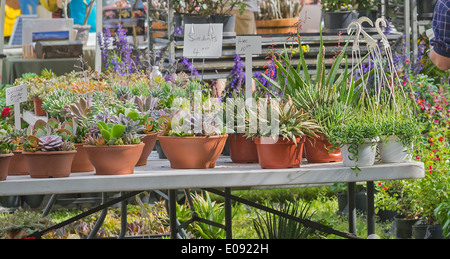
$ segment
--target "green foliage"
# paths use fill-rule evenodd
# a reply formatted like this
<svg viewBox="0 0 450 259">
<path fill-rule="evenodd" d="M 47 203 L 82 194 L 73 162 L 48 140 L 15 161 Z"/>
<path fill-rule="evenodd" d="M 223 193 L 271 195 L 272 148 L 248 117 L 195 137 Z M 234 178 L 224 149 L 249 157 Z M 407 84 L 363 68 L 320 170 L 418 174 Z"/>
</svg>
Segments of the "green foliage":
<svg viewBox="0 0 450 259">
<path fill-rule="evenodd" d="M 448 201 L 444 201 L 434 210 L 434 214 L 436 218 L 441 224 L 443 232 L 444 237 L 450 237 L 450 202 Z"/>
<path fill-rule="evenodd" d="M 0 235 L 7 238 L 8 233 L 12 233 L 16 232 L 23 231 L 28 235 L 33 233 L 44 229 L 50 226 L 50 222 L 48 218 L 42 216 L 37 212 L 19 209 L 11 213 L 0 214 Z"/>
<path fill-rule="evenodd" d="M 303 224 L 297 221 L 291 219 L 267 212 L 262 215 L 258 212 L 257 218 L 253 220 L 254 227 L 257 234 L 260 239 L 300 239 L 311 238 L 315 233 L 314 229 L 303 226 Z M 275 207 L 273 205 L 271 209 L 278 209 L 282 212 L 297 218 L 310 220 L 314 213 L 309 213 L 310 205 L 297 200 L 296 202 L 289 202 L 283 203 Z"/>
</svg>

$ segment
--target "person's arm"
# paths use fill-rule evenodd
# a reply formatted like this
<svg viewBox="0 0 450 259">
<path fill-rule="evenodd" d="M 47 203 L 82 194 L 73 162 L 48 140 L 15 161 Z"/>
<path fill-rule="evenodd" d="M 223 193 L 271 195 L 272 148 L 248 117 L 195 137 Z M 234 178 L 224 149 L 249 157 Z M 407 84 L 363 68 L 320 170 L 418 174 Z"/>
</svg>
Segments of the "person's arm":
<svg viewBox="0 0 450 259">
<path fill-rule="evenodd" d="M 446 70 L 450 69 L 450 58 L 440 54 L 433 49 L 435 48 L 432 48 L 429 55 L 430 59 L 432 62 L 432 63 L 436 65 L 436 67 L 440 69 L 441 70 Z"/>
<path fill-rule="evenodd" d="M 429 55 L 430 59 L 439 69 L 444 70 L 450 69 L 450 20 L 448 19 L 450 16 L 450 0 L 439 0 L 436 4 L 433 17 L 432 26 L 432 33 L 427 32 L 427 36 L 430 34 L 434 34 L 434 36 L 429 36 L 432 47 Z"/>
</svg>

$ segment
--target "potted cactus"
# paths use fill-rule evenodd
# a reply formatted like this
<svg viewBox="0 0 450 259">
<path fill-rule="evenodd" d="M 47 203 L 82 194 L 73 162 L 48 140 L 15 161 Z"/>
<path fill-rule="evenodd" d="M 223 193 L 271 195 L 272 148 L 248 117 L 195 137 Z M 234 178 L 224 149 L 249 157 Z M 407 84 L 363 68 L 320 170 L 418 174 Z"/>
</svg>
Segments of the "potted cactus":
<svg viewBox="0 0 450 259">
<path fill-rule="evenodd" d="M 272 116 L 274 116 L 278 129 L 273 128 L 269 131 L 259 128 L 257 134 L 246 134 L 250 136 L 253 135 L 257 148 L 258 158 L 261 168 L 295 168 L 300 166 L 302 162 L 302 158 L 303 148 L 306 136 L 317 137 L 317 133 L 319 133 L 320 127 L 311 117 L 309 113 L 305 112 L 301 109 L 297 108 L 291 99 L 280 101 L 270 101 L 270 107 L 271 113 L 267 118 L 257 117 L 264 125 L 273 125 Z M 258 110 L 259 114 L 262 113 L 261 109 L 267 107 L 259 105 Z"/>
<path fill-rule="evenodd" d="M 98 115 L 96 123 L 93 127 L 89 128 L 85 138 L 85 145 L 83 146 L 87 153 L 90 161 L 94 166 L 96 175 L 114 175 L 133 174 L 135 166 L 141 155 L 144 145 L 141 141 L 140 136 L 137 132 L 140 128 L 139 121 L 134 121 L 120 112 L 119 116 L 115 115 L 111 116 L 107 114 L 102 115 Z"/>
<path fill-rule="evenodd" d="M 33 178 L 45 178 L 68 177 L 71 172 L 71 165 L 76 151 L 71 139 L 71 132 L 66 129 L 60 127 L 59 122 L 52 126 L 48 123 L 42 120 L 38 120 L 34 125 L 30 125 L 27 129 L 27 138 L 23 145 L 23 154 L 27 162 L 30 176 Z M 52 122 L 57 120 L 48 120 Z"/>
</svg>

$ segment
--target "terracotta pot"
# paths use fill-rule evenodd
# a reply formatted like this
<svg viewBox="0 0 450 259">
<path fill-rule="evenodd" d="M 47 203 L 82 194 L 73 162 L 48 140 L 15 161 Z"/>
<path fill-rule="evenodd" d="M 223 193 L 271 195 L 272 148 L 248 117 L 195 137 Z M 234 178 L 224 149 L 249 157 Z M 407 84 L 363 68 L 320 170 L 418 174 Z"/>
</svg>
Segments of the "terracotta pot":
<svg viewBox="0 0 450 259">
<path fill-rule="evenodd" d="M 153 149 L 155 145 L 158 133 L 154 133 L 150 134 L 147 134 L 145 137 L 141 138 L 141 140 L 145 145 L 143 149 L 142 153 L 136 165 L 137 166 L 142 166 L 147 164 L 147 160 Z"/>
<path fill-rule="evenodd" d="M 284 139 L 280 136 L 276 142 L 277 143 L 270 144 L 266 144 L 262 142 L 261 138 L 255 138 L 254 140 L 257 147 L 258 157 L 261 168 L 266 169 L 289 168 L 295 168 L 299 167 L 302 162 L 302 157 L 303 149 L 305 138 L 297 138 L 297 146 L 292 140 Z"/>
<path fill-rule="evenodd" d="M 233 134 L 229 135 L 228 139 L 230 151 L 230 157 L 233 163 L 258 163 L 258 157 L 256 145 L 253 141 L 249 139 L 243 134 Z"/>
<path fill-rule="evenodd" d="M 322 134 L 316 138 L 312 138 L 308 137 L 308 138 L 305 142 L 305 148 L 306 158 L 309 163 L 319 163 L 338 162 L 342 161 L 341 151 L 339 150 L 330 154 L 329 150 L 332 146 L 328 141 L 325 135 Z"/>
<path fill-rule="evenodd" d="M 36 116 L 46 116 L 46 112 L 42 109 L 42 99 L 41 99 L 37 97 L 33 97 L 32 99 L 34 104 L 34 111 Z"/>
<path fill-rule="evenodd" d="M 172 168 L 185 169 L 197 169 L 214 168 L 219 157 L 223 149 L 228 136 L 227 134 L 225 135 L 221 135 L 205 137 L 182 137 L 162 136 L 158 136 L 159 141 L 163 151 L 170 163 Z"/>
<path fill-rule="evenodd" d="M 285 18 L 283 19 L 261 20 L 257 20 L 255 21 L 257 29 L 257 34 L 281 34 L 296 33 L 297 31 L 297 26 L 293 26 L 298 22 L 298 18 Z"/>
<path fill-rule="evenodd" d="M 0 181 L 6 180 L 6 179 L 8 175 L 8 170 L 10 162 L 13 156 L 13 153 L 8 153 L 10 154 L 1 154 L 0 157 Z"/>
<path fill-rule="evenodd" d="M 21 150 L 15 150 L 17 151 L 13 151 L 14 156 L 12 158 L 9 167 L 8 171 L 8 175 L 28 175 L 28 166 L 25 158 L 23 155 Z"/>
<path fill-rule="evenodd" d="M 135 166 L 140 157 L 145 144 L 141 143 L 142 144 L 130 145 L 103 145 L 99 146 L 91 145 L 85 145 L 83 146 L 87 153 L 90 161 L 94 166 L 96 175 L 116 175 L 133 174 Z"/>
<path fill-rule="evenodd" d="M 76 150 L 72 150 L 70 151 L 58 151 L 40 152 L 42 151 L 34 152 L 22 152 L 27 161 L 30 177 L 35 178 L 57 178 L 66 177 L 70 176 L 71 171 L 71 167 L 73 159 L 76 153 Z"/>
<path fill-rule="evenodd" d="M 89 172 L 94 170 L 94 167 L 90 161 L 86 152 L 83 146 L 83 144 L 79 143 L 74 143 L 75 147 L 77 151 L 77 152 L 74 157 L 71 168 L 71 172 Z"/>
</svg>

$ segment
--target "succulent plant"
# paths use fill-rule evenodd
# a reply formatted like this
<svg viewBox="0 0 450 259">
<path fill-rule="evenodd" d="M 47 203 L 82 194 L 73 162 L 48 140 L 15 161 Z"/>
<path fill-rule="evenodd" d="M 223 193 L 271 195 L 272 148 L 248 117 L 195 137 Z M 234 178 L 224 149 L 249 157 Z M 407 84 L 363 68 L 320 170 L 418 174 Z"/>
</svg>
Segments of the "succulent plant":
<svg viewBox="0 0 450 259">
<path fill-rule="evenodd" d="M 26 130 L 27 136 L 26 140 L 23 145 L 23 150 L 28 152 L 43 151 L 67 151 L 72 150 L 75 148 L 72 142 L 73 140 L 72 131 L 74 131 L 71 123 L 61 123 L 54 118 L 50 118 L 47 122 L 40 120 L 36 121 L 34 125 L 30 125 Z"/>
<path fill-rule="evenodd" d="M 0 131 L 0 154 L 8 154 L 12 152 L 16 149 L 17 145 L 13 143 L 13 142 L 10 135 L 6 130 L 2 129 Z"/>
</svg>

